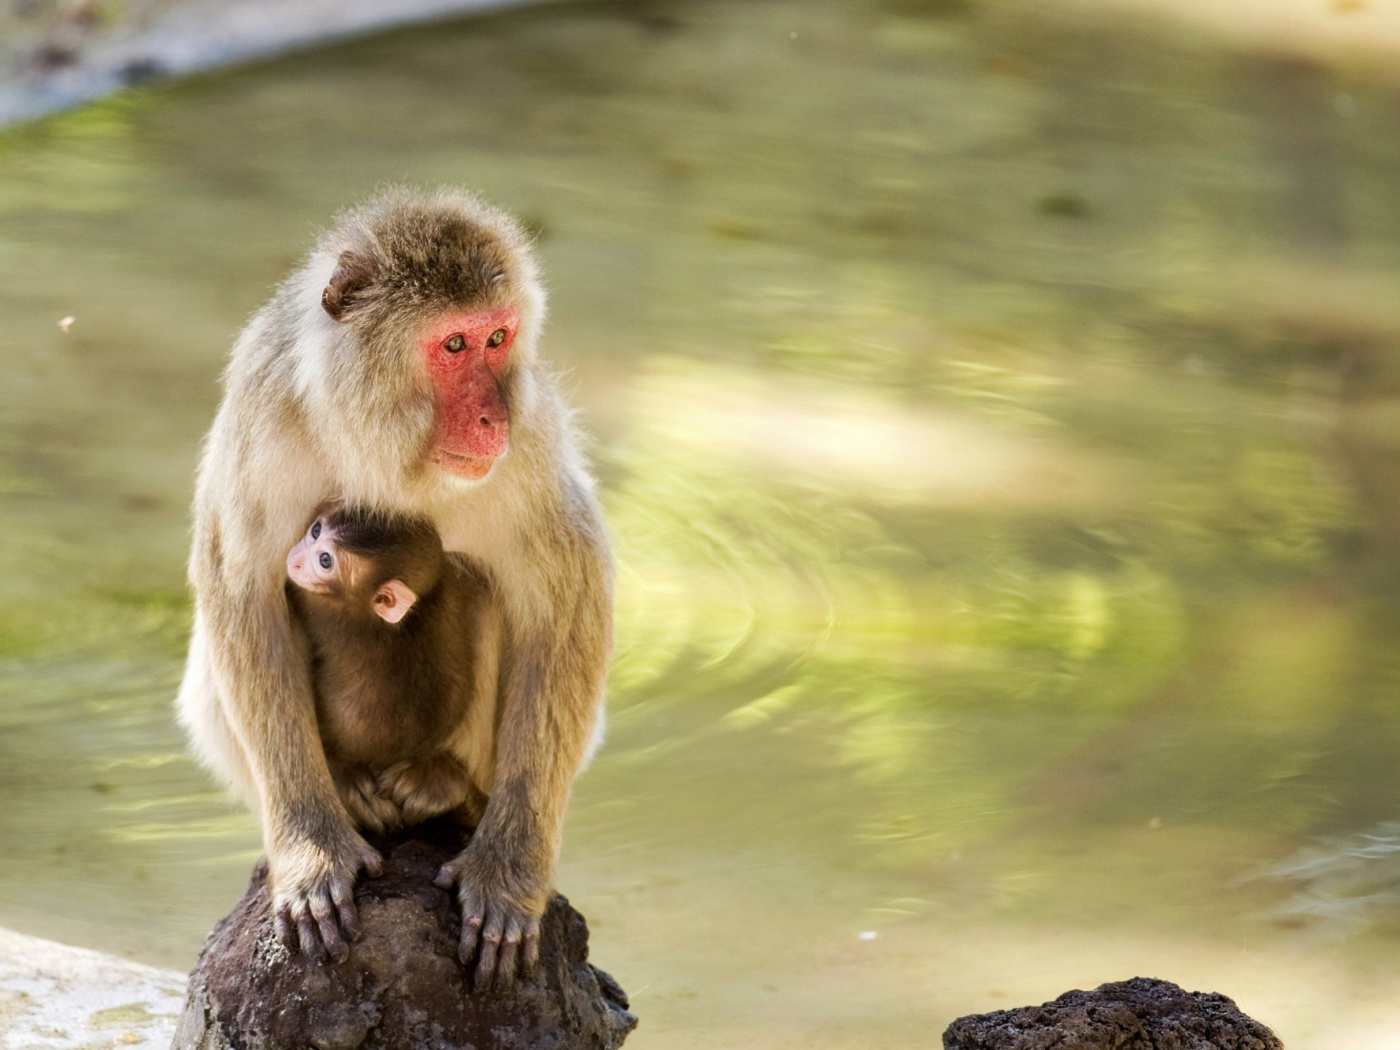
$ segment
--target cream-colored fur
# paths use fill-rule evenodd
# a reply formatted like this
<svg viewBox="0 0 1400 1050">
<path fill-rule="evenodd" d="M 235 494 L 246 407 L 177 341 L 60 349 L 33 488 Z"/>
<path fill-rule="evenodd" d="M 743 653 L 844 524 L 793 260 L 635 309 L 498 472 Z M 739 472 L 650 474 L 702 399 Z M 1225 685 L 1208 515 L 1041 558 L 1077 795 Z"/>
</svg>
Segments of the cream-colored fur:
<svg viewBox="0 0 1400 1050">
<path fill-rule="evenodd" d="M 611 561 L 596 499 L 557 386 L 536 355 L 546 302 L 527 237 L 509 217 L 463 192 L 447 189 L 426 196 L 396 189 L 345 215 L 237 339 L 224 380 L 224 399 L 208 437 L 196 487 L 191 577 L 198 609 L 177 708 L 203 761 L 261 813 L 279 914 L 336 947 L 335 911 L 359 869 L 377 862 L 336 791 L 318 738 L 305 644 L 283 595 L 285 557 L 316 507 L 330 498 L 432 519 L 447 549 L 475 563 L 490 580 L 497 613 L 481 639 L 480 696 L 453 746 L 490 800 L 474 841 L 453 868 L 466 909 L 477 909 L 486 935 L 529 940 L 545 900 L 570 785 L 597 743 L 605 668 L 611 644 Z M 507 261 L 485 305 L 514 304 L 521 317 L 508 375 L 509 449 L 481 481 L 465 482 L 430 465 L 436 402 L 415 347 L 426 307 L 415 290 L 388 288 L 378 301 L 389 321 L 373 331 L 329 317 L 320 299 L 343 251 L 370 255 L 424 214 L 464 222 Z"/>
</svg>

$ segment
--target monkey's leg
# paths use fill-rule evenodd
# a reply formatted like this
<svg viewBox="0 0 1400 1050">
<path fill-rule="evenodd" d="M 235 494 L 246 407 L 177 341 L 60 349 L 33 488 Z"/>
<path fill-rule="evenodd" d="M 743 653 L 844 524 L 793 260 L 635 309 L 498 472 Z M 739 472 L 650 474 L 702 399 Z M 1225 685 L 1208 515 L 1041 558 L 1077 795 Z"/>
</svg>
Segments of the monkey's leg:
<svg viewBox="0 0 1400 1050">
<path fill-rule="evenodd" d="M 204 655 L 232 743 L 237 747 L 256 793 L 263 825 L 278 932 L 284 942 L 314 957 L 344 958 L 360 928 L 351 889 L 361 869 L 377 874 L 382 860 L 355 829 L 332 778 L 317 723 L 306 640 L 290 615 L 284 590 L 287 541 L 300 531 L 307 508 L 316 505 L 325 486 L 301 444 L 270 411 L 262 394 L 231 389 L 210 437 L 198 487 L 191 575 L 200 614 L 198 652 Z M 252 455 L 245 434 L 256 434 L 257 455 Z"/>
<path fill-rule="evenodd" d="M 474 988 L 509 987 L 515 980 L 517 964 L 528 971 L 538 959 L 540 919 L 548 899 L 552 869 L 571 786 L 592 739 L 599 712 L 611 638 L 610 565 L 599 525 L 596 532 L 574 531 L 553 537 L 561 549 L 541 552 L 539 562 L 569 568 L 569 575 L 551 580 L 547 617 L 530 624 L 512 623 L 503 671 L 500 720 L 492 792 L 482 820 L 466 849 L 440 870 L 435 884 L 445 887 L 456 883 L 464 920 L 458 955 L 466 966 L 475 961 Z"/>
<path fill-rule="evenodd" d="M 202 763 L 208 768 L 250 807 L 256 807 L 258 800 L 257 787 L 241 746 L 225 714 L 223 702 L 218 693 L 205 642 L 207 627 L 196 609 L 185 671 L 176 701 L 178 714 Z"/>
<path fill-rule="evenodd" d="M 292 663 L 288 650 L 301 657 L 298 644 L 287 644 L 293 633 L 280 589 L 265 604 L 237 622 L 223 621 L 222 652 L 215 655 L 220 695 L 227 700 L 227 716 L 242 744 L 259 788 L 265 842 L 270 868 L 276 929 L 284 943 L 320 960 L 327 955 L 338 962 L 349 955 L 348 939 L 358 939 L 360 928 L 352 888 L 360 869 L 377 875 L 383 866 L 380 856 L 355 829 L 331 776 L 318 730 L 307 669 Z"/>
</svg>

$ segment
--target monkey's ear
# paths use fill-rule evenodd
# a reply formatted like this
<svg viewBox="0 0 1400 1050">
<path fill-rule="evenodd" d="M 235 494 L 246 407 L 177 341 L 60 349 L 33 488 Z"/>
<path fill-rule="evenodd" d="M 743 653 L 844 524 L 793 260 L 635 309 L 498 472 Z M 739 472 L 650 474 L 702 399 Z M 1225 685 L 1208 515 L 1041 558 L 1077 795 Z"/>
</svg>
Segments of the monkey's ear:
<svg viewBox="0 0 1400 1050">
<path fill-rule="evenodd" d="M 335 269 L 321 296 L 321 304 L 328 315 L 336 321 L 343 321 L 345 313 L 355 305 L 356 298 L 378 275 L 378 265 L 371 259 L 352 251 L 345 251 L 340 255 Z"/>
<path fill-rule="evenodd" d="M 390 624 L 397 624 L 408 612 L 416 602 L 417 596 L 408 586 L 398 579 L 391 579 L 379 587 L 372 600 L 372 606 L 375 613 Z"/>
</svg>

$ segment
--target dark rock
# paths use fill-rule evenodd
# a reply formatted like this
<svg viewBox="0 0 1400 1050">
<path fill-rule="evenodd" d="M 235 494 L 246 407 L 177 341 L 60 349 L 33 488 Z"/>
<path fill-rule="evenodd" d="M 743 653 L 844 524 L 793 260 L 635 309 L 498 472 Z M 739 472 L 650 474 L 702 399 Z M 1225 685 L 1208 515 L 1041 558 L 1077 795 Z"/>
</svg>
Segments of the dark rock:
<svg viewBox="0 0 1400 1050">
<path fill-rule="evenodd" d="M 28 59 L 28 66 L 35 72 L 46 73 L 70 67 L 77 63 L 79 56 L 78 47 L 55 42 L 49 42 L 40 45 L 33 50 Z"/>
<path fill-rule="evenodd" d="M 168 74 L 165 66 L 157 60 L 152 58 L 136 58 L 126 62 L 119 68 L 117 76 L 124 85 L 133 87 L 143 85 L 159 79 Z"/>
<path fill-rule="evenodd" d="M 1153 1050 L 1282 1050 L 1282 1042 L 1265 1026 L 1242 1013 L 1231 999 L 1217 993 L 1189 993 L 1169 982 L 1141 977 L 1105 984 L 1091 992 L 1076 989 L 1040 1006 L 966 1016 L 953 1022 L 943 1034 L 944 1050 Z"/>
<path fill-rule="evenodd" d="M 623 991 L 611 977 L 588 964 L 587 922 L 562 896 L 554 896 L 542 921 L 540 962 L 534 974 L 508 993 L 472 994 L 467 973 L 455 954 L 461 922 L 454 895 L 431 885 L 436 872 L 465 844 L 462 831 L 447 825 L 427 825 L 377 843 L 384 857 L 384 875 L 359 880 L 355 897 L 364 933 L 344 964 L 319 964 L 288 952 L 274 937 L 265 861 L 258 862 L 246 895 L 210 935 L 192 974 L 188 996 L 172 1050 L 357 1050 L 615 1050 L 636 1024 Z"/>
<path fill-rule="evenodd" d="M 1088 215 L 1089 210 L 1087 201 L 1082 197 L 1073 193 L 1056 193 L 1041 198 L 1036 205 L 1043 214 L 1064 218 L 1082 218 Z"/>
</svg>

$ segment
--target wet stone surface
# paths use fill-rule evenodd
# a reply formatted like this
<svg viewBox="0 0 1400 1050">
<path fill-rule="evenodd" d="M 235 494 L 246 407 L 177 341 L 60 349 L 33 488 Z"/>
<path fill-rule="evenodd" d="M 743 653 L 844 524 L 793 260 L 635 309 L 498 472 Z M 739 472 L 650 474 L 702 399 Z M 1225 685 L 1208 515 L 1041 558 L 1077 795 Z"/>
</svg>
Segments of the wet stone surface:
<svg viewBox="0 0 1400 1050">
<path fill-rule="evenodd" d="M 958 1018 L 943 1034 L 944 1050 L 1048 1050 L 1052 1048 L 1083 1050 L 1282 1050 L 1283 1045 L 1270 1029 L 1241 1012 L 1231 999 L 1218 993 L 1188 992 L 1167 981 L 1141 977 L 1105 984 L 1092 991 L 1073 990 L 1043 1005 Z"/>
<path fill-rule="evenodd" d="M 452 894 L 431 885 L 435 873 L 463 846 L 462 832 L 449 827 L 429 826 L 381 843 L 385 872 L 378 879 L 361 878 L 355 895 L 364 934 L 344 964 L 320 964 L 289 952 L 275 939 L 264 860 L 258 863 L 245 896 L 211 934 L 191 976 L 189 993 L 173 1050 L 267 1050 L 311 1046 L 323 1050 L 452 1050 L 613 1050 L 636 1025 L 625 994 L 611 977 L 588 964 L 588 928 L 582 916 L 556 894 L 542 921 L 540 962 L 535 972 L 508 993 L 472 994 L 468 974 L 455 955 L 461 922 Z"/>
</svg>

